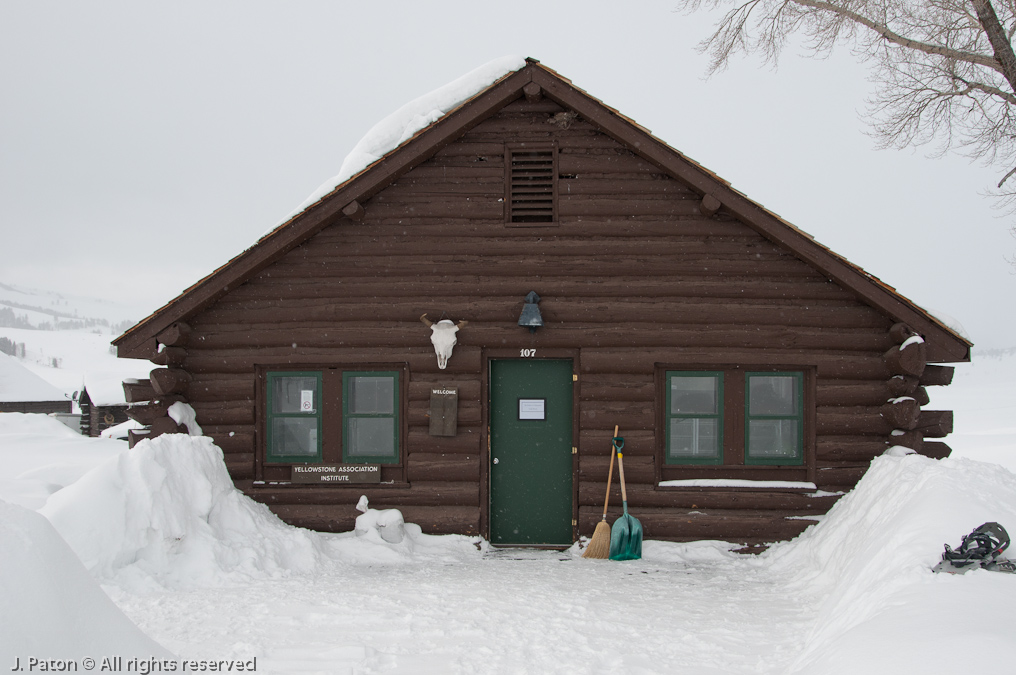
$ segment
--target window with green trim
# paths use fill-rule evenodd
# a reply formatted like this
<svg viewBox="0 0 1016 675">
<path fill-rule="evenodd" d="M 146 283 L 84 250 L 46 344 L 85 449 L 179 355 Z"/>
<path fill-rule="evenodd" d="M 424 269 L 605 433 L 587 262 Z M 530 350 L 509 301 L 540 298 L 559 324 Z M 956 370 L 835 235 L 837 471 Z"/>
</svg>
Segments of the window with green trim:
<svg viewBox="0 0 1016 675">
<path fill-rule="evenodd" d="M 392 371 L 348 371 L 343 373 L 343 461 L 347 463 L 393 463 L 399 460 L 399 373 Z"/>
<path fill-rule="evenodd" d="M 802 399 L 803 373 L 782 373 L 748 372 L 746 378 L 745 464 L 803 464 L 803 403 Z"/>
<path fill-rule="evenodd" d="M 321 461 L 322 414 L 321 399 L 321 372 L 269 372 L 267 386 L 267 440 L 266 461 L 272 463 L 317 463 Z"/>
<path fill-rule="evenodd" d="M 719 372 L 683 372 L 669 371 L 667 375 L 667 397 L 666 404 L 667 414 L 666 443 L 668 463 L 705 464 L 723 464 L 723 375 Z"/>
<path fill-rule="evenodd" d="M 672 466 L 691 465 L 737 466 L 742 465 L 800 466 L 804 464 L 804 373 L 800 371 L 746 371 L 740 367 L 713 371 L 664 370 L 665 399 L 663 464 Z"/>
</svg>

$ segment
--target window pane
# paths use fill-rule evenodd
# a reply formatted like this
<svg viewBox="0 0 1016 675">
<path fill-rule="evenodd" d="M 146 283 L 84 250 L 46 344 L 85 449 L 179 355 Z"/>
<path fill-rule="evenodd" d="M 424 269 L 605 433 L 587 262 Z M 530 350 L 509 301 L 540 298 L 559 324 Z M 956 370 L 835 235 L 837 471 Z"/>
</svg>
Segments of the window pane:
<svg viewBox="0 0 1016 675">
<path fill-rule="evenodd" d="M 718 377 L 713 375 L 703 376 L 693 376 L 675 375 L 670 378 L 671 382 L 671 414 L 717 414 L 718 408 L 717 396 L 718 392 Z"/>
<path fill-rule="evenodd" d="M 719 458 L 718 428 L 717 419 L 683 418 L 670 419 L 669 454 L 671 458 Z"/>
<path fill-rule="evenodd" d="M 269 455 L 275 457 L 315 457 L 318 453 L 318 425 L 316 417 L 289 417 L 287 418 L 273 418 L 272 423 L 272 446 L 269 450 Z"/>
<path fill-rule="evenodd" d="M 272 387 L 272 413 L 305 413 L 312 414 L 318 411 L 317 377 L 271 377 Z"/>
<path fill-rule="evenodd" d="M 393 414 L 395 410 L 395 381 L 393 377 L 387 376 L 378 377 L 372 376 L 356 376 L 349 378 L 349 392 L 348 411 L 352 414 Z"/>
<path fill-rule="evenodd" d="M 395 426 L 393 418 L 348 418 L 349 446 L 346 451 L 346 455 L 357 456 L 382 457 L 391 457 L 395 455 Z"/>
<path fill-rule="evenodd" d="M 798 420 L 750 420 L 749 425 L 749 439 L 748 456 L 758 458 L 795 458 L 799 457 L 798 432 Z"/>
<path fill-rule="evenodd" d="M 797 387 L 798 378 L 794 376 L 775 375 L 771 376 L 752 375 L 748 378 L 749 382 L 749 415 L 798 415 L 798 409 L 797 400 L 798 396 Z"/>
</svg>

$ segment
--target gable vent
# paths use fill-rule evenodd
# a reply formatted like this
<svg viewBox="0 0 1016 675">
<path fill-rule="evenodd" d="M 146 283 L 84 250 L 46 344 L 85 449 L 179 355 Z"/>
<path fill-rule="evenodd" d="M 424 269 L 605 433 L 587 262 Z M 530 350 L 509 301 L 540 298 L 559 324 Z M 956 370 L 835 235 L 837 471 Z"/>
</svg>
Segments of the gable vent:
<svg viewBox="0 0 1016 675">
<path fill-rule="evenodd" d="M 537 148 L 529 147 L 510 148 L 508 153 L 510 158 L 508 166 L 510 171 L 507 200 L 509 205 L 507 222 L 520 224 L 533 223 L 552 223 L 556 221 L 556 175 L 555 148 L 551 146 Z"/>
</svg>

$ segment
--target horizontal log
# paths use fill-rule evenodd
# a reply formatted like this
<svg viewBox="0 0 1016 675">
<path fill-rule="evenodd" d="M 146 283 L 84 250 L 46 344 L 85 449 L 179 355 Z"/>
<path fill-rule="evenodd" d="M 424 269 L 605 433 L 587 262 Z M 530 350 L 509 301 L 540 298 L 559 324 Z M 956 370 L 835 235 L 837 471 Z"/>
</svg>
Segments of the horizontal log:
<svg viewBox="0 0 1016 675">
<path fill-rule="evenodd" d="M 407 440 L 407 447 L 410 453 L 426 453 L 476 455 L 481 451 L 482 428 L 478 426 L 474 427 L 458 427 L 455 436 L 449 437 L 430 436 L 428 426 L 410 427 Z"/>
<path fill-rule="evenodd" d="M 886 366 L 880 357 L 860 354 L 845 354 L 796 349 L 734 350 L 725 350 L 722 354 L 704 349 L 631 349 L 621 353 L 614 350 L 587 348 L 582 351 L 581 374 L 603 374 L 652 372 L 656 364 L 661 363 L 684 367 L 715 365 L 719 362 L 746 364 L 754 366 L 776 366 L 817 365 L 819 379 L 847 379 L 854 380 L 888 378 Z"/>
<path fill-rule="evenodd" d="M 368 218 L 368 222 L 359 224 L 352 237 L 364 231 L 378 238 L 414 237 L 423 240 L 438 238 L 488 238 L 495 227 L 499 237 L 514 237 L 521 241 L 529 241 L 544 234 L 548 236 L 600 237 L 609 240 L 622 240 L 634 237 L 721 238 L 737 237 L 745 241 L 756 242 L 762 239 L 761 235 L 739 221 L 723 218 L 722 214 L 710 219 L 700 215 L 675 217 L 657 216 L 650 217 L 636 216 L 621 220 L 614 218 L 567 218 L 545 228 L 504 228 L 503 218 L 484 220 L 458 217 L 442 218 L 421 214 L 412 219 L 412 228 L 407 228 L 407 220 L 398 218 Z M 314 241 L 332 242 L 350 235 L 349 227 L 333 226 L 317 234 Z M 420 181 L 416 184 L 431 192 L 453 192 L 457 184 L 448 183 L 444 185 Z M 481 180 L 472 183 L 477 191 L 503 190 L 503 182 L 498 180 L 489 187 Z M 623 184 L 634 182 L 638 177 L 629 177 Z M 652 181 L 640 180 L 640 184 L 651 185 Z M 590 184 L 589 180 L 582 180 L 583 184 Z"/>
<path fill-rule="evenodd" d="M 883 405 L 880 409 L 880 414 L 893 429 L 909 430 L 915 428 L 917 424 L 920 411 L 920 407 L 916 400 L 910 397 L 901 397 Z"/>
<path fill-rule="evenodd" d="M 137 403 L 149 401 L 157 397 L 149 379 L 132 381 L 128 380 L 123 382 L 123 387 L 125 394 L 125 399 L 127 403 Z"/>
<path fill-rule="evenodd" d="M 889 335 L 895 344 L 901 344 L 910 338 L 916 336 L 917 334 L 911 327 L 903 323 L 897 323 L 889 328 Z"/>
<path fill-rule="evenodd" d="M 471 348 L 461 345 L 457 347 L 444 372 L 438 369 L 432 346 L 408 348 L 395 355 L 387 348 L 370 349 L 340 350 L 329 348 L 303 347 L 296 351 L 291 348 L 268 348 L 255 351 L 247 349 L 224 349 L 195 354 L 188 359 L 188 371 L 197 374 L 244 374 L 253 372 L 256 365 L 271 365 L 275 367 L 321 367 L 328 364 L 344 365 L 363 364 L 406 364 L 413 373 L 445 373 L 455 374 L 479 372 L 481 365 L 481 353 L 479 348 Z"/>
<path fill-rule="evenodd" d="M 640 483 L 654 485 L 656 481 L 653 457 L 633 456 L 624 452 L 624 465 L 626 482 L 631 486 Z M 579 481 L 605 481 L 608 473 L 610 458 L 606 453 L 599 456 L 595 455 L 580 456 L 579 467 Z M 615 475 L 618 467 L 615 465 Z M 627 450 L 627 442 L 624 450 Z"/>
<path fill-rule="evenodd" d="M 510 346 L 506 338 L 516 344 L 546 348 L 572 348 L 585 345 L 608 348 L 676 346 L 686 348 L 700 347 L 762 349 L 775 345 L 801 349 L 879 352 L 885 338 L 879 334 L 809 327 L 788 328 L 772 326 L 748 327 L 713 323 L 693 324 L 692 317 L 681 327 L 657 323 L 628 323 L 623 326 L 584 323 L 577 325 L 559 325 L 534 335 L 517 329 L 518 312 L 505 311 L 497 322 L 472 320 L 457 335 L 459 345 Z M 385 346 L 391 348 L 419 347 L 429 343 L 430 333 L 420 322 L 390 321 L 372 323 L 333 321 L 312 323 L 293 321 L 282 324 L 268 320 L 275 310 L 262 310 L 251 317 L 259 322 L 247 325 L 210 323 L 201 325 L 202 348 L 284 348 L 293 344 L 352 349 L 358 347 Z M 544 316 L 545 322 L 551 320 L 549 313 Z M 196 355 L 202 352 L 191 350 Z"/>
<path fill-rule="evenodd" d="M 255 450 L 255 444 L 253 430 L 248 431 L 240 430 L 232 430 L 221 432 L 209 432 L 209 427 L 202 426 L 202 429 L 206 436 L 212 438 L 214 442 L 227 456 L 234 455 L 247 454 L 251 456 L 251 466 L 253 466 L 253 454 Z"/>
<path fill-rule="evenodd" d="M 629 507 L 640 507 L 715 510 L 725 509 L 817 513 L 825 513 L 842 495 L 809 496 L 814 493 L 773 489 L 691 488 L 660 488 L 644 485 L 633 485 L 627 490 Z M 606 489 L 606 483 L 586 481 L 579 485 L 579 505 L 602 508 Z M 616 480 L 612 486 L 607 522 L 611 522 L 621 515 L 621 492 Z"/>
<path fill-rule="evenodd" d="M 688 260 L 674 260 L 649 256 L 590 257 L 531 254 L 527 255 L 502 256 L 496 259 L 488 259 L 481 255 L 461 256 L 432 256 L 418 260 L 408 260 L 403 256 L 362 256 L 356 259 L 344 260 L 342 265 L 323 265 L 313 270 L 315 278 L 357 278 L 413 274 L 424 278 L 444 274 L 451 268 L 463 275 L 484 275 L 531 278 L 540 276 L 546 270 L 553 270 L 556 276 L 588 277 L 589 271 L 609 264 L 625 270 L 625 275 L 648 277 L 666 275 L 719 277 L 724 276 L 759 277 L 770 280 L 793 278 L 821 279 L 816 271 L 797 260 L 785 259 L 766 261 L 753 261 L 734 256 L 727 258 L 711 256 Z M 275 262 L 275 269 L 280 275 L 294 276 L 307 273 L 306 261 L 295 257 Z"/>
<path fill-rule="evenodd" d="M 371 507 L 376 509 L 399 508 L 409 505 L 428 506 L 479 506 L 479 485 L 476 481 L 460 482 L 438 481 L 430 482 L 418 481 L 409 486 L 372 486 L 365 484 L 338 486 L 333 485 L 308 487 L 295 485 L 277 486 L 244 483 L 243 489 L 259 501 L 272 505 L 343 506 L 353 511 L 361 495 L 367 496 Z"/>
<path fill-rule="evenodd" d="M 505 297 L 524 297 L 531 288 L 531 279 L 498 278 L 487 275 L 458 275 L 446 270 L 440 274 L 428 277 L 409 276 L 397 273 L 382 278 L 373 275 L 351 279 L 281 276 L 275 271 L 269 276 L 262 276 L 235 289 L 222 300 L 227 303 L 266 299 L 293 300 L 320 298 L 331 299 L 346 297 L 373 297 L 418 298 L 431 305 L 436 297 L 452 296 Z M 540 278 L 541 292 L 549 297 L 595 297 L 609 299 L 637 297 L 648 298 L 684 297 L 787 300 L 792 299 L 852 301 L 851 297 L 842 289 L 827 280 L 804 279 L 767 281 L 745 277 L 730 277 L 719 279 L 668 275 L 650 278 L 623 275 L 606 278 L 579 280 L 573 278 L 544 275 Z M 888 336 L 883 336 L 886 344 L 890 344 Z"/>
<path fill-rule="evenodd" d="M 180 397 L 168 397 L 159 400 L 155 400 L 129 406 L 126 411 L 128 417 L 143 425 L 151 425 L 156 419 L 168 416 L 168 409 Z"/>
<path fill-rule="evenodd" d="M 187 393 L 188 399 L 194 403 L 203 402 L 228 401 L 248 401 L 253 403 L 256 395 L 256 378 L 253 372 L 245 374 L 230 374 L 226 375 L 206 374 L 195 375 L 188 386 Z"/>
<path fill-rule="evenodd" d="M 224 455 L 224 461 L 227 469 L 232 479 L 236 481 L 251 480 L 254 476 L 254 453 L 231 453 Z"/>
<path fill-rule="evenodd" d="M 193 377 L 185 370 L 177 368 L 158 368 L 150 371 L 150 381 L 155 394 L 159 396 L 163 396 L 177 394 L 186 394 L 188 385 Z"/>
<path fill-rule="evenodd" d="M 703 196 L 698 208 L 702 214 L 708 217 L 713 216 L 722 206 L 722 202 L 710 193 Z"/>
<path fill-rule="evenodd" d="M 815 482 L 821 490 L 833 492 L 852 489 L 863 476 L 868 468 L 868 463 L 860 466 L 841 465 L 835 466 L 817 466 Z"/>
<path fill-rule="evenodd" d="M 580 425 L 584 428 L 590 426 L 609 426 L 613 424 L 619 424 L 627 430 L 653 430 L 656 425 L 656 411 L 652 403 L 636 402 L 598 402 L 583 401 L 580 408 Z"/>
<path fill-rule="evenodd" d="M 156 339 L 159 344 L 169 347 L 183 347 L 187 346 L 191 328 L 186 322 L 175 322 L 168 327 L 157 334 Z"/>
<path fill-rule="evenodd" d="M 482 411 L 481 402 L 476 400 L 470 401 L 460 397 L 458 405 L 457 419 L 458 425 L 477 426 L 481 425 Z M 429 425 L 430 421 L 429 405 L 419 400 L 410 405 L 407 418 L 409 424 L 415 426 Z"/>
<path fill-rule="evenodd" d="M 253 425 L 255 421 L 255 406 L 253 402 L 242 402 L 222 401 L 218 402 L 192 401 L 190 404 L 196 412 L 199 424 L 232 426 L 233 425 Z"/>
<path fill-rule="evenodd" d="M 954 375 L 955 367 L 951 366 L 930 365 L 929 363 L 920 377 L 920 384 L 926 386 L 945 386 L 951 384 Z"/>
<path fill-rule="evenodd" d="M 644 537 L 648 539 L 661 538 L 688 540 L 716 540 L 743 543 L 754 541 L 773 542 L 792 539 L 818 520 L 799 519 L 797 513 L 775 514 L 763 514 L 733 511 L 697 512 L 678 512 L 660 509 L 629 509 L 632 515 L 639 519 L 643 527 Z M 580 533 L 591 534 L 603 514 L 596 512 L 595 507 L 580 507 L 579 514 Z"/>
<path fill-rule="evenodd" d="M 183 365 L 186 359 L 187 351 L 180 347 L 165 347 L 153 355 L 150 360 L 154 365 L 177 367 Z"/>
<path fill-rule="evenodd" d="M 941 459 L 949 457 L 952 451 L 950 447 L 946 443 L 937 441 L 927 441 L 923 443 L 922 447 L 919 451 L 920 454 L 935 459 Z"/>
<path fill-rule="evenodd" d="M 889 446 L 888 437 L 882 436 L 842 436 L 825 435 L 817 437 L 816 448 L 816 458 L 821 462 L 852 463 L 869 462 L 874 458 L 882 454 Z"/>
<path fill-rule="evenodd" d="M 919 452 L 922 448 L 923 444 L 923 433 L 916 430 L 912 430 L 901 433 L 897 430 L 892 433 L 888 438 L 887 442 L 887 446 L 900 446 L 912 449 Z"/>
<path fill-rule="evenodd" d="M 731 479 L 761 481 L 795 481 L 799 482 L 810 481 L 808 468 L 804 466 L 793 467 L 777 466 L 757 466 L 735 465 L 713 466 L 678 465 L 665 465 L 661 468 L 662 480 L 716 479 Z"/>
<path fill-rule="evenodd" d="M 887 366 L 892 374 L 899 374 L 917 377 L 921 376 L 927 364 L 927 350 L 924 342 L 912 342 L 905 346 L 893 347 L 886 351 L 883 356 Z"/>
<path fill-rule="evenodd" d="M 614 435 L 613 422 L 607 419 L 599 419 L 596 425 L 583 426 L 580 430 L 578 448 L 580 457 L 592 457 L 601 456 L 605 459 L 609 459 L 611 453 L 612 439 Z M 654 429 L 638 429 L 630 428 L 624 424 L 618 423 L 620 427 L 618 433 L 624 440 L 624 454 L 626 458 L 637 457 L 651 458 L 655 456 L 656 450 L 656 435 Z"/>
<path fill-rule="evenodd" d="M 887 382 L 887 386 L 892 397 L 907 396 L 912 394 L 917 389 L 919 381 L 917 377 L 895 374 Z"/>
<path fill-rule="evenodd" d="M 925 410 L 920 412 L 915 428 L 923 433 L 926 438 L 942 438 L 952 433 L 953 429 L 954 415 L 952 411 L 943 411 Z"/>
<path fill-rule="evenodd" d="M 742 261 L 749 266 L 764 261 L 789 261 L 788 254 L 765 240 L 752 240 L 745 238 L 714 239 L 686 237 L 659 237 L 640 239 L 613 239 L 558 237 L 541 237 L 537 247 L 516 237 L 487 237 L 480 241 L 468 238 L 440 238 L 430 241 L 405 236 L 379 242 L 377 237 L 367 237 L 360 235 L 331 243 L 317 242 L 312 246 L 301 247 L 288 254 L 284 260 L 288 263 L 308 263 L 327 264 L 338 255 L 353 257 L 370 257 L 381 256 L 399 258 L 403 264 L 415 264 L 409 258 L 440 256 L 474 256 L 481 248 L 484 256 L 493 259 L 525 253 L 557 258 L 601 256 L 606 245 L 616 256 L 693 260 Z M 640 204 L 643 211 L 648 210 L 647 204 L 666 204 L 667 200 L 641 198 L 633 200 L 628 212 L 636 212 L 633 205 Z"/>
<path fill-rule="evenodd" d="M 418 523 L 425 534 L 456 534 L 479 535 L 479 507 L 413 506 L 400 507 L 406 522 Z M 329 532 L 348 532 L 354 529 L 357 512 L 348 506 L 270 505 L 271 510 L 284 521 L 294 526 Z"/>
<path fill-rule="evenodd" d="M 473 455 L 412 452 L 408 456 L 408 479 L 415 484 L 418 481 L 473 481 L 478 482 L 480 477 L 480 458 L 478 453 Z"/>
<path fill-rule="evenodd" d="M 816 383 L 816 405 L 821 406 L 879 406 L 891 398 L 895 398 L 901 395 L 893 392 L 888 382 L 884 380 L 860 380 L 856 381 L 842 380 L 820 380 Z"/>
<path fill-rule="evenodd" d="M 179 424 L 170 417 L 160 417 L 155 420 L 149 425 L 150 433 L 150 438 L 154 438 L 158 436 L 166 434 L 187 433 L 187 429 Z"/>
<path fill-rule="evenodd" d="M 656 387 L 651 376 L 647 374 L 615 376 L 597 374 L 582 377 L 578 382 L 578 396 L 581 401 L 641 402 L 653 405 L 656 397 Z"/>
<path fill-rule="evenodd" d="M 881 407 L 818 407 L 816 414 L 816 432 L 819 437 L 826 436 L 854 436 L 873 435 L 883 437 L 888 435 L 893 429 L 898 428 L 892 420 L 886 418 Z"/>
</svg>

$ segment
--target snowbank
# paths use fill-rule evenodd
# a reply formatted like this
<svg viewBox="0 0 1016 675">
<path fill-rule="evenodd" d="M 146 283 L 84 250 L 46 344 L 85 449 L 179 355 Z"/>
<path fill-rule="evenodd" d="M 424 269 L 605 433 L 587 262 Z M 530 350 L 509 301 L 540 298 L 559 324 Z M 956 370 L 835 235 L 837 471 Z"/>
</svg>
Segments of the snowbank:
<svg viewBox="0 0 1016 675">
<path fill-rule="evenodd" d="M 289 526 L 276 517 L 265 505 L 252 501 L 235 488 L 224 465 L 221 450 L 207 437 L 171 434 L 140 442 L 132 450 L 102 464 L 50 498 L 42 510 L 92 574 L 100 580 L 133 592 L 164 588 L 177 590 L 242 583 L 251 579 L 319 572 L 323 566 L 339 564 L 396 564 L 475 557 L 484 548 L 477 537 L 424 535 L 418 525 L 407 523 L 398 529 L 406 535 L 394 544 L 387 541 L 373 527 L 367 536 L 319 533 Z"/>
<path fill-rule="evenodd" d="M 21 658 L 23 669 L 28 670 L 30 657 L 79 660 L 86 656 L 118 655 L 126 658 L 166 658 L 172 655 L 140 631 L 113 603 L 89 574 L 73 552 L 45 518 L 27 509 L 0 501 L 0 607 L 0 663 L 13 669 L 16 658 Z"/>
<path fill-rule="evenodd" d="M 53 493 L 73 483 L 95 467 L 127 450 L 127 442 L 83 437 L 54 418 L 41 414 L 0 413 L 0 459 L 5 469 L 0 478 L 0 499 L 31 509 L 41 508 Z"/>
<path fill-rule="evenodd" d="M 235 489 L 225 468 L 221 451 L 209 438 L 174 434 L 140 442 L 131 450 L 96 468 L 73 484 L 53 495 L 42 510 L 95 577 L 139 590 L 152 585 L 170 588 L 186 588 L 239 582 L 254 574 L 280 575 L 314 569 L 320 557 L 320 546 L 313 533 L 285 525 L 265 506 L 248 499 Z"/>
<path fill-rule="evenodd" d="M 985 522 L 996 521 L 1016 534 L 1016 475 L 997 465 L 962 459 L 933 460 L 919 455 L 877 458 L 855 489 L 839 501 L 822 521 L 791 542 L 775 546 L 763 556 L 764 563 L 792 578 L 786 591 L 819 603 L 817 620 L 793 672 L 849 673 L 886 671 L 886 663 L 901 653 L 900 669 L 910 672 L 943 672 L 945 662 L 961 667 L 969 656 L 956 641 L 970 641 L 999 620 L 1008 621 L 1007 631 L 1013 631 L 1011 606 L 1016 600 L 1016 577 L 980 571 L 955 578 L 931 574 L 930 568 L 939 561 L 944 544 L 958 545 L 961 537 Z M 994 602 L 1002 614 L 985 613 Z M 919 656 L 931 669 L 925 670 L 914 661 Z M 894 638 L 875 637 L 889 629 Z"/>
</svg>

